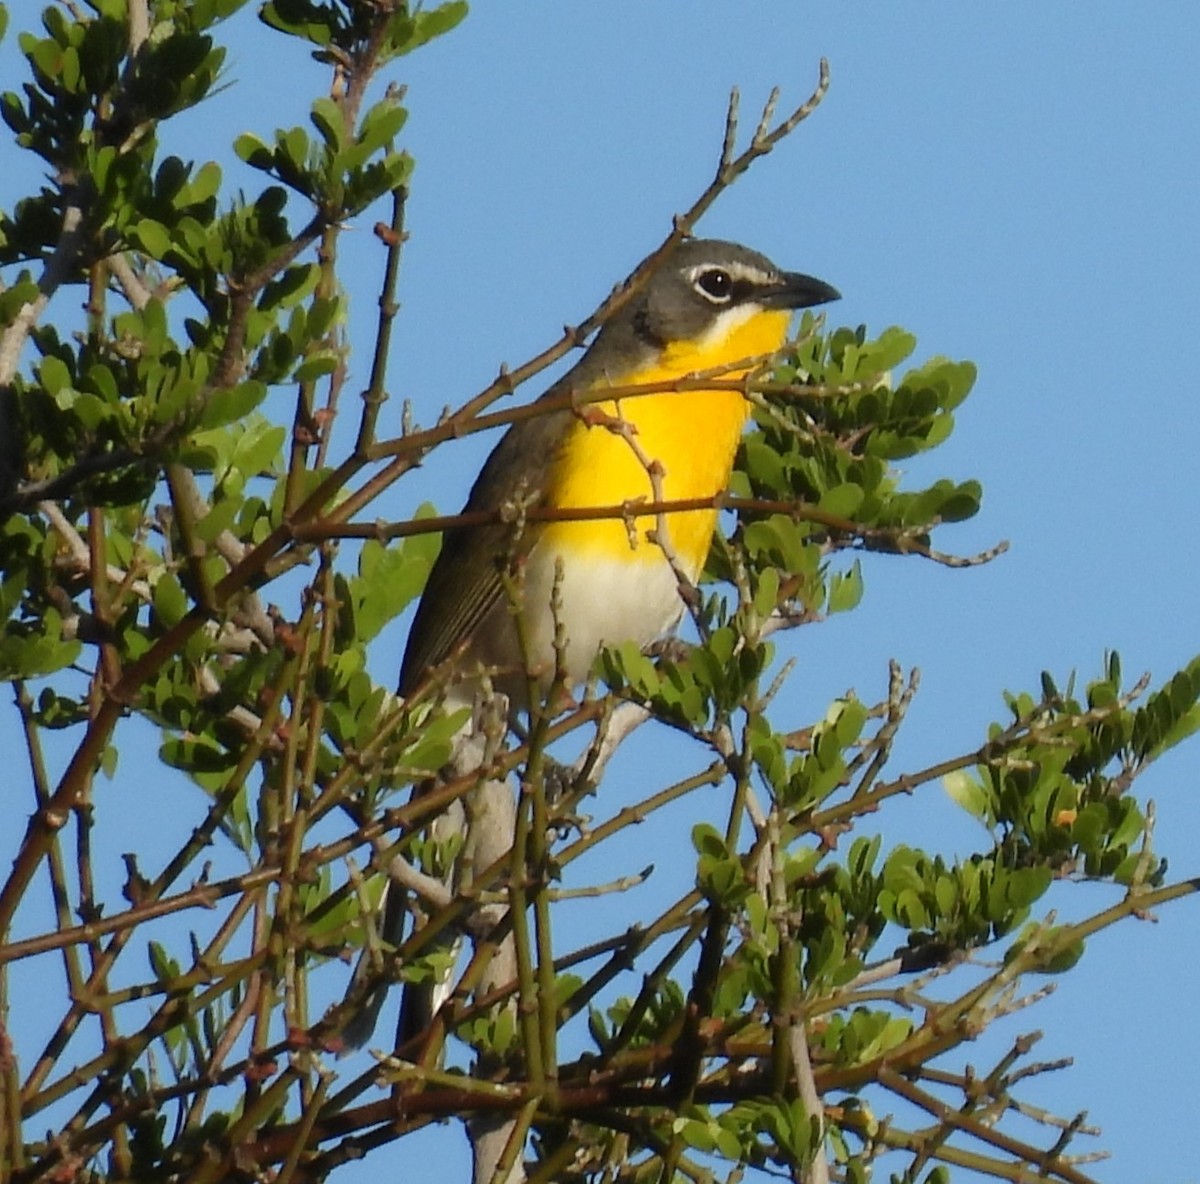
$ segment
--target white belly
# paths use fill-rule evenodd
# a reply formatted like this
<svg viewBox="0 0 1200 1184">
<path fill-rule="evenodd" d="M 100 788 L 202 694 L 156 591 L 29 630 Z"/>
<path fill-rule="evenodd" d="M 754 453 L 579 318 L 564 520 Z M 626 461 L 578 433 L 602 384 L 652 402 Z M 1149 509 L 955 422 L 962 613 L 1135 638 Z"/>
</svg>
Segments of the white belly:
<svg viewBox="0 0 1200 1184">
<path fill-rule="evenodd" d="M 586 678 L 601 646 L 631 642 L 642 648 L 672 631 L 684 610 L 675 574 L 658 548 L 644 541 L 635 560 L 618 560 L 604 554 L 574 553 L 570 564 L 564 564 L 557 590 L 559 622 L 566 639 L 565 662 L 568 680 L 575 685 Z M 550 609 L 555 589 L 556 553 L 536 545 L 526 561 L 524 584 L 524 614 L 530 637 L 530 647 L 545 677 L 553 673 L 555 618 Z"/>
</svg>

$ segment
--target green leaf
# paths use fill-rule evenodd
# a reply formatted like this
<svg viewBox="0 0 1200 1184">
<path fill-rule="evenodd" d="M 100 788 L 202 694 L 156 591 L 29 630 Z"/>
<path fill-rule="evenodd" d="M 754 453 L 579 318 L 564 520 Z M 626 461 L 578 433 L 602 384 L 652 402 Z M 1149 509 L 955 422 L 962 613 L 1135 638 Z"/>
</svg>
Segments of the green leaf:
<svg viewBox="0 0 1200 1184">
<path fill-rule="evenodd" d="M 322 96 L 314 101 L 310 113 L 310 119 L 321 135 L 331 153 L 337 153 L 343 148 L 345 137 L 345 122 L 340 108 L 336 102 L 327 96 Z"/>
<path fill-rule="evenodd" d="M 709 823 L 699 823 L 694 826 L 691 833 L 691 841 L 698 854 L 719 858 L 725 858 L 729 857 L 729 851 L 723 835 Z"/>
<path fill-rule="evenodd" d="M 425 585 L 436 549 L 423 536 L 414 536 L 398 546 L 387 546 L 372 539 L 364 543 L 359 558 L 358 577 L 350 582 L 348 590 L 354 612 L 355 638 L 362 643 L 369 642 L 417 596 Z"/>
<path fill-rule="evenodd" d="M 977 481 L 967 481 L 958 486 L 955 490 L 941 505 L 939 515 L 944 522 L 959 522 L 974 516 L 979 510 L 982 498 L 982 488 Z"/>
<path fill-rule="evenodd" d="M 1006 901 L 1012 909 L 1019 911 L 1025 910 L 1043 895 L 1049 888 L 1053 874 L 1048 866 L 1012 869 L 1006 884 Z"/>
<path fill-rule="evenodd" d="M 61 617 L 54 609 L 47 609 L 40 624 L 41 632 L 18 630 L 10 623 L 0 638 L 0 680 L 27 679 L 49 675 L 70 665 L 78 659 L 82 649 L 81 643 L 76 640 L 62 640 Z"/>
<path fill-rule="evenodd" d="M 195 530 L 198 538 L 209 543 L 213 542 L 223 531 L 232 527 L 238 508 L 237 502 L 232 499 L 216 500 L 208 513 L 196 523 Z"/>
<path fill-rule="evenodd" d="M 119 757 L 118 748 L 114 745 L 110 744 L 105 746 L 100 758 L 98 769 L 110 781 L 114 778 L 117 770 Z"/>
<path fill-rule="evenodd" d="M 27 274 L 6 289 L 0 292 L 0 324 L 7 324 L 12 322 L 20 310 L 26 305 L 35 302 L 41 293 L 36 282 L 27 278 Z"/>
<path fill-rule="evenodd" d="M 861 381 L 864 371 L 881 375 L 892 370 L 912 354 L 916 348 L 917 340 L 913 334 L 897 326 L 892 326 L 883 330 L 877 339 L 862 350 L 862 364 L 856 378 Z"/>
<path fill-rule="evenodd" d="M 255 168 L 265 171 L 270 171 L 274 165 L 274 154 L 270 147 L 259 137 L 251 133 L 243 133 L 236 138 L 233 145 L 234 153 L 246 163 Z"/>
<path fill-rule="evenodd" d="M 286 130 L 276 131 L 276 164 L 280 167 L 285 161 L 298 174 L 303 173 L 307 166 L 309 151 L 309 140 L 303 128 L 297 126 Z"/>
<path fill-rule="evenodd" d="M 181 205 L 195 206 L 201 205 L 218 194 L 222 177 L 221 168 L 214 162 L 209 161 L 203 164 L 181 191 L 178 199 Z"/>
<path fill-rule="evenodd" d="M 135 245 L 152 258 L 161 260 L 171 247 L 171 237 L 166 227 L 153 219 L 145 218 L 136 223 L 131 229 L 130 235 Z"/>
<path fill-rule="evenodd" d="M 649 699 L 658 693 L 661 685 L 659 675 L 652 660 L 642 653 L 640 648 L 635 642 L 625 642 L 618 646 L 605 647 L 600 654 L 600 666 L 604 677 L 615 689 L 628 688 L 643 698 Z"/>
<path fill-rule="evenodd" d="M 402 128 L 407 118 L 407 111 L 392 99 L 385 99 L 370 108 L 363 119 L 356 139 L 359 146 L 371 153 L 390 143 Z"/>
<path fill-rule="evenodd" d="M 846 748 L 857 742 L 868 717 L 868 709 L 858 698 L 847 698 L 838 701 L 831 710 L 827 717 L 833 725 L 837 742 L 842 748 Z"/>
<path fill-rule="evenodd" d="M 169 628 L 177 623 L 186 615 L 188 608 L 188 600 L 180 582 L 174 573 L 168 571 L 163 573 L 154 585 L 153 600 L 155 610 L 163 626 Z"/>
<path fill-rule="evenodd" d="M 860 603 L 864 588 L 860 563 L 857 559 L 848 571 L 841 573 L 832 573 L 829 580 L 828 611 L 830 614 L 854 609 Z"/>
<path fill-rule="evenodd" d="M 1057 950 L 1052 954 L 1044 958 L 1037 968 L 1041 973 L 1050 974 L 1057 974 L 1064 973 L 1072 969 L 1080 960 L 1085 952 L 1086 946 L 1084 941 L 1080 939 Z"/>
<path fill-rule="evenodd" d="M 71 388 L 72 382 L 72 376 L 66 364 L 58 357 L 53 354 L 44 358 L 39 364 L 37 368 L 38 377 L 47 394 L 54 396 L 65 389 Z"/>
<path fill-rule="evenodd" d="M 321 376 L 332 373 L 336 370 L 341 358 L 339 351 L 328 349 L 320 349 L 310 353 L 296 369 L 293 376 L 294 382 L 310 382 Z"/>
<path fill-rule="evenodd" d="M 171 981 L 178 977 L 180 970 L 179 963 L 168 954 L 165 947 L 157 941 L 150 941 L 148 948 L 148 957 L 152 972 L 159 982 L 166 983 Z"/>
<path fill-rule="evenodd" d="M 411 52 L 453 29 L 466 17 L 468 10 L 467 0 L 450 0 L 429 11 L 419 11 L 409 16 L 406 9 L 401 9 L 394 21 L 389 36 L 391 55 L 397 56 Z"/>
<path fill-rule="evenodd" d="M 219 389 L 210 393 L 201 412 L 200 425 L 204 428 L 214 428 L 243 419 L 263 401 L 267 392 L 266 386 L 260 382 L 249 380 L 230 388 Z"/>
<path fill-rule="evenodd" d="M 264 310 L 278 307 L 285 308 L 294 306 L 309 296 L 315 289 L 320 279 L 321 269 L 317 263 L 299 263 L 289 267 L 277 279 L 270 282 L 264 289 L 259 301 L 259 308 Z"/>
<path fill-rule="evenodd" d="M 80 62 L 77 49 L 73 46 L 69 46 L 64 49 L 63 53 L 60 79 L 63 89 L 70 93 L 74 94 L 80 89 L 79 85 L 81 78 Z"/>
<path fill-rule="evenodd" d="M 332 9 L 294 0 L 270 0 L 259 10 L 259 17 L 267 25 L 278 30 L 307 40 L 320 47 L 328 46 L 333 40 L 337 25 L 336 17 Z"/>
<path fill-rule="evenodd" d="M 967 770 L 957 770 L 945 775 L 942 780 L 943 788 L 949 797 L 963 809 L 989 827 L 996 825 L 992 812 L 990 795 Z"/>
<path fill-rule="evenodd" d="M 852 520 L 864 500 L 864 491 L 860 486 L 849 483 L 843 483 L 829 489 L 822 494 L 817 507 L 824 512 Z"/>
<path fill-rule="evenodd" d="M 1156 759 L 1168 750 L 1192 735 L 1200 728 L 1200 706 L 1194 706 L 1181 716 L 1164 732 L 1159 740 L 1148 750 L 1148 754 L 1151 758 Z"/>
<path fill-rule="evenodd" d="M 233 462 L 239 471 L 247 477 L 267 475 L 279 470 L 282 454 L 281 449 L 287 433 L 283 426 L 273 424 L 256 412 L 235 426 L 237 437 Z"/>
</svg>

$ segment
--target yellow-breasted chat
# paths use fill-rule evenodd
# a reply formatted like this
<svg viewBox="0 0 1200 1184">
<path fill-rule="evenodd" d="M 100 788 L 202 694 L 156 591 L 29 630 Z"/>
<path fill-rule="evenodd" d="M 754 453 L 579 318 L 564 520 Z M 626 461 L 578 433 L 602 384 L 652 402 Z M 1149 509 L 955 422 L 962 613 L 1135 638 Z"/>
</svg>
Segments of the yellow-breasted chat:
<svg viewBox="0 0 1200 1184">
<path fill-rule="evenodd" d="M 449 531 L 417 610 L 401 669 L 400 694 L 410 693 L 432 668 L 450 658 L 465 675 L 481 666 L 494 672 L 493 685 L 517 707 L 525 706 L 525 656 L 544 676 L 554 671 L 552 592 L 559 566 L 558 611 L 566 641 L 565 662 L 568 682 L 584 680 L 602 643 L 650 643 L 668 633 L 683 612 L 677 578 L 662 547 L 648 539 L 660 523 L 647 514 L 630 525 L 621 518 L 528 522 L 515 544 L 520 559 L 526 655 L 522 653 L 504 582 L 504 560 L 514 544 L 512 526 L 502 523 Z M 649 463 L 661 470 L 660 496 L 667 501 L 715 497 L 727 484 L 750 405 L 738 390 L 676 390 L 559 410 L 514 424 L 489 455 L 463 511 L 497 511 L 518 501 L 551 510 L 617 506 L 636 499 L 655 500 Z M 681 244 L 599 334 L 579 362 L 541 398 L 672 380 L 772 354 L 784 344 L 792 311 L 835 300 L 837 290 L 807 275 L 783 271 L 758 252 L 723 241 L 693 240 Z M 715 508 L 667 514 L 668 546 L 689 579 L 696 579 L 707 557 L 717 515 Z M 745 371 L 728 370 L 721 377 L 739 379 Z"/>
<path fill-rule="evenodd" d="M 493 691 L 506 695 L 512 715 L 526 708 L 531 677 L 545 685 L 556 675 L 572 685 L 585 680 L 602 645 L 632 642 L 644 647 L 672 631 L 684 610 L 679 577 L 695 582 L 705 562 L 717 520 L 716 507 L 626 517 L 554 519 L 554 513 L 635 503 L 715 498 L 727 485 L 750 405 L 738 389 L 681 389 L 592 402 L 599 390 L 662 383 L 712 371 L 734 380 L 784 345 L 792 312 L 838 299 L 835 288 L 810 276 L 782 270 L 761 254 L 725 240 L 690 240 L 678 245 L 601 330 L 578 363 L 540 397 L 558 408 L 514 424 L 490 452 L 463 510 L 511 517 L 515 507 L 535 507 L 546 512 L 515 527 L 504 520 L 448 530 L 414 618 L 400 672 L 400 695 L 411 695 L 436 669 L 450 707 L 472 705 L 486 677 Z M 369 1037 L 382 996 L 378 990 L 344 1035 L 355 1046 Z M 398 943 L 405 911 L 392 891 L 380 936 Z M 429 1004 L 419 1005 L 406 994 L 409 1033 L 428 1020 Z M 574 407 L 563 395 L 590 399 Z M 514 602 L 512 572 L 520 593 Z"/>
</svg>

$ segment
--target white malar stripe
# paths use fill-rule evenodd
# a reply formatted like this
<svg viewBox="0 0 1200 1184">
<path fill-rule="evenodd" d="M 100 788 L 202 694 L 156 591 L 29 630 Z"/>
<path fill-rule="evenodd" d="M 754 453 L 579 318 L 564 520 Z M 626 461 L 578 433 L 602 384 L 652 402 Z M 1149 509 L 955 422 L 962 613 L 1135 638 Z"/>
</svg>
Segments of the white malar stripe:
<svg viewBox="0 0 1200 1184">
<path fill-rule="evenodd" d="M 708 329 L 694 341 L 695 351 L 702 354 L 719 348 L 727 338 L 743 325 L 762 312 L 761 306 L 754 302 L 743 302 L 719 312 Z"/>
</svg>

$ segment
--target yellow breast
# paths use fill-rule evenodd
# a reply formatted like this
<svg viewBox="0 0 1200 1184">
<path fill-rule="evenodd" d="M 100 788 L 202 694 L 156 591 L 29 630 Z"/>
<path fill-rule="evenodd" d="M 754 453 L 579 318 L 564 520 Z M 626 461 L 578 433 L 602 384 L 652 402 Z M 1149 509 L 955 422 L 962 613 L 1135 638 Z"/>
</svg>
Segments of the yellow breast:
<svg viewBox="0 0 1200 1184">
<path fill-rule="evenodd" d="M 576 421 L 550 475 L 547 491 L 550 506 L 565 508 L 611 506 L 636 498 L 652 499 L 654 493 L 646 459 L 662 467 L 662 493 L 666 500 L 713 497 L 725 489 L 750 406 L 739 392 L 723 390 L 687 390 L 594 404 L 600 414 L 628 424 L 635 446 L 618 431 L 602 422 Z M 668 381 L 772 352 L 783 344 L 790 315 L 785 311 L 754 311 L 715 340 L 710 337 L 668 346 L 652 366 L 608 379 L 611 386 Z M 661 563 L 661 551 L 645 540 L 647 532 L 656 528 L 655 515 L 638 515 L 632 534 L 621 519 L 551 523 L 539 543 L 566 557 L 579 552 L 638 563 Z M 673 513 L 666 519 L 672 549 L 691 578 L 697 578 L 706 558 L 717 517 L 715 508 Z M 746 369 L 733 369 L 722 378 L 744 378 Z"/>
</svg>

